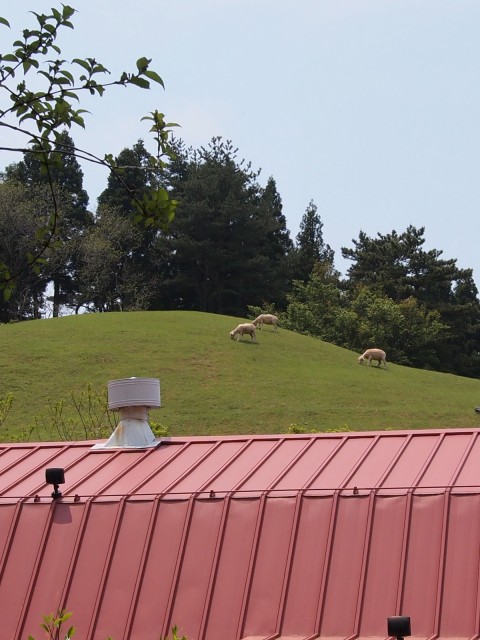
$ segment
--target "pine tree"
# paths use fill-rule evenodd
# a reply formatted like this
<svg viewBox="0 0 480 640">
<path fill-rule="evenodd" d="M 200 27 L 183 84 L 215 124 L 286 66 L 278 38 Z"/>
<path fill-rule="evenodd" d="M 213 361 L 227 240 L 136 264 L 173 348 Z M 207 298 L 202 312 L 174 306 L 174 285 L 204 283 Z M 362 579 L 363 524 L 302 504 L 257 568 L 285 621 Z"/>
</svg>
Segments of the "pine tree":
<svg viewBox="0 0 480 640">
<path fill-rule="evenodd" d="M 300 225 L 300 230 L 296 238 L 295 250 L 292 257 L 292 279 L 299 280 L 306 282 L 309 278 L 316 264 L 319 263 L 329 265 L 333 270 L 334 252 L 329 245 L 324 243 L 323 234 L 323 226 L 324 226 L 315 204 L 312 199 L 309 204 L 302 218 Z"/>
<path fill-rule="evenodd" d="M 458 269 L 457 259 L 444 259 L 442 251 L 435 249 L 426 251 L 423 246 L 425 242 L 424 229 L 410 226 L 403 233 L 377 234 L 377 238 L 371 238 L 361 231 L 358 241 L 354 241 L 354 249 L 342 248 L 343 257 L 353 262 L 347 273 L 350 290 L 366 286 L 398 303 L 402 303 L 411 297 L 428 311 L 439 313 L 440 322 L 448 328 L 437 335 L 435 346 L 437 361 L 436 368 L 443 371 L 476 377 L 480 375 L 480 304 L 471 269 Z"/>
<path fill-rule="evenodd" d="M 262 305 L 266 300 L 275 302 L 285 297 L 285 259 L 290 247 L 289 236 L 281 209 L 281 202 L 272 179 L 263 191 L 258 182 L 258 172 L 252 171 L 250 163 L 237 160 L 237 151 L 229 141 L 224 142 L 221 138 L 213 138 L 209 146 L 196 151 L 183 149 L 183 159 L 172 163 L 174 170 L 170 178 L 174 196 L 180 202 L 166 242 L 171 256 L 172 278 L 165 294 L 173 307 L 244 316 L 248 305 Z"/>
</svg>

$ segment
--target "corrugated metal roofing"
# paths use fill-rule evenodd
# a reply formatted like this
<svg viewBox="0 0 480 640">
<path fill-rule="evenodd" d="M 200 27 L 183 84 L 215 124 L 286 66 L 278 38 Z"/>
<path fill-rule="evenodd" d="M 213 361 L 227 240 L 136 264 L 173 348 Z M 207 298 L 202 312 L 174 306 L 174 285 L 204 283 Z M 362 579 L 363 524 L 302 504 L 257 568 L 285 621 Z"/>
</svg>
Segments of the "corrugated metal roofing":
<svg viewBox="0 0 480 640">
<path fill-rule="evenodd" d="M 168 634 L 173 624 L 191 640 L 354 638 L 387 637 L 387 616 L 410 615 L 413 636 L 430 639 L 440 637 L 478 639 L 480 631 L 480 438 L 477 430 L 403 431 L 273 436 L 172 438 L 149 450 L 92 450 L 92 442 L 0 445 L 0 595 L 2 640 L 40 636 L 41 615 L 61 608 L 72 612 L 78 639 L 150 640 Z M 45 468 L 65 468 L 62 499 L 51 500 L 52 486 L 45 483 Z"/>
</svg>

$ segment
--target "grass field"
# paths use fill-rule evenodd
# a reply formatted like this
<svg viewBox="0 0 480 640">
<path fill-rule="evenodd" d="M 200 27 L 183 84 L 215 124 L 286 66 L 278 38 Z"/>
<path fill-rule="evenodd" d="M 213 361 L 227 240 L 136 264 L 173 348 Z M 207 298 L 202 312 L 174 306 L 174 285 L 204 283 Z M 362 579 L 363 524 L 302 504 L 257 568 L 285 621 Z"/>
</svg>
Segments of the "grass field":
<svg viewBox="0 0 480 640">
<path fill-rule="evenodd" d="M 281 328 L 276 334 L 269 327 L 257 332 L 258 343 L 230 341 L 229 332 L 242 319 L 194 312 L 133 312 L 84 315 L 0 325 L 0 399 L 10 392 L 15 396 L 12 408 L 0 431 L 0 441 L 17 440 L 36 417 L 47 416 L 50 401 L 65 400 L 65 416 L 75 413 L 70 394 L 83 392 L 89 382 L 100 395 L 106 392 L 108 381 L 132 376 L 160 378 L 162 408 L 150 412 L 151 419 L 167 427 L 171 436 L 286 433 L 292 423 L 310 430 L 345 429 L 355 430 L 455 428 L 480 426 L 480 415 L 473 410 L 480 402 L 480 380 L 409 368 L 389 363 L 387 370 L 357 365 L 358 354 Z"/>
</svg>

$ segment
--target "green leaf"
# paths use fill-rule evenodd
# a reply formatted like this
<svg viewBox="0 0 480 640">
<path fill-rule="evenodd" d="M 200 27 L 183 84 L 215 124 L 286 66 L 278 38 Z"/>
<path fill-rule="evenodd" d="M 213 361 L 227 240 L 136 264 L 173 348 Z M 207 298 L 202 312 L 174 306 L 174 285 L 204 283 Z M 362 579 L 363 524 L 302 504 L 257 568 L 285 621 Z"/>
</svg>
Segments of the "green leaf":
<svg viewBox="0 0 480 640">
<path fill-rule="evenodd" d="M 154 71 L 148 70 L 148 69 L 144 71 L 144 75 L 145 75 L 149 78 L 155 82 L 159 83 L 164 89 L 164 83 L 161 77 Z"/>
<path fill-rule="evenodd" d="M 27 58 L 29 59 L 24 60 L 22 65 L 23 67 L 24 74 L 28 73 L 31 67 L 39 68 L 39 64 L 37 60 L 31 58 Z"/>
<path fill-rule="evenodd" d="M 92 69 L 92 74 L 101 73 L 110 73 L 108 69 L 101 64 L 95 62 L 95 64 L 93 68 Z"/>
<path fill-rule="evenodd" d="M 41 241 L 39 242 L 43 241 L 44 238 L 47 231 L 47 229 L 45 228 L 40 228 L 36 230 L 35 235 L 36 240 Z"/>
<path fill-rule="evenodd" d="M 76 11 L 77 10 L 72 7 L 67 5 L 64 5 L 63 8 L 63 16 L 64 20 L 68 20 L 68 18 L 72 17 L 72 16 Z"/>
<path fill-rule="evenodd" d="M 73 92 L 67 91 L 66 90 L 63 94 L 64 97 L 67 98 L 75 99 L 75 100 L 79 101 L 79 99 L 78 95 Z"/>
<path fill-rule="evenodd" d="M 33 114 L 29 112 L 24 115 L 20 117 L 19 118 L 19 122 L 21 123 L 28 119 L 36 120 L 36 116 Z"/>
<path fill-rule="evenodd" d="M 19 117 L 26 113 L 28 109 L 28 106 L 23 104 L 24 105 L 19 105 L 16 110 L 17 117 Z"/>
<path fill-rule="evenodd" d="M 42 75 L 43 76 L 50 82 L 54 81 L 53 80 L 53 76 L 47 72 L 43 70 L 39 70 L 38 73 L 38 75 Z M 42 97 L 44 97 L 43 95 Z"/>
<path fill-rule="evenodd" d="M 81 116 L 75 115 L 72 118 L 72 122 L 83 128 L 85 128 L 85 124 L 84 120 Z"/>
<path fill-rule="evenodd" d="M 132 77 L 129 81 L 129 83 L 139 87 L 141 88 L 148 89 L 150 88 L 150 83 L 146 80 L 142 78 L 136 77 Z"/>
<path fill-rule="evenodd" d="M 69 80 L 71 84 L 74 84 L 74 78 L 72 74 L 70 72 L 63 69 L 62 69 L 58 72 L 62 75 Z"/>
<path fill-rule="evenodd" d="M 54 80 L 52 80 L 52 84 L 61 85 L 59 86 L 66 85 L 70 85 L 71 83 L 69 79 L 62 77 L 58 77 Z"/>
<path fill-rule="evenodd" d="M 91 67 L 86 61 L 78 58 L 76 58 L 72 60 L 72 63 L 77 64 L 82 67 L 88 72 L 90 73 Z"/>
<path fill-rule="evenodd" d="M 150 60 L 144 57 L 137 59 L 136 65 L 138 70 L 142 72 L 146 70 L 151 61 L 151 58 Z"/>
<path fill-rule="evenodd" d="M 8 21 L 5 18 L 1 17 L 0 18 L 0 24 L 2 24 L 6 26 L 10 27 L 10 25 Z"/>
</svg>

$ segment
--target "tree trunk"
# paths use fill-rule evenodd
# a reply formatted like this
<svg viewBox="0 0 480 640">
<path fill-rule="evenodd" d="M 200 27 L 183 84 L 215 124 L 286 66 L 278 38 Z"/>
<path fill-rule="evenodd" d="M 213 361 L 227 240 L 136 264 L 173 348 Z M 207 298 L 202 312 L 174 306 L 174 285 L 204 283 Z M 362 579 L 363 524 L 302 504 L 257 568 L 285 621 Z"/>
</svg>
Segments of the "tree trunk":
<svg viewBox="0 0 480 640">
<path fill-rule="evenodd" d="M 60 308 L 59 295 L 60 297 L 60 286 L 59 281 L 55 279 L 53 283 L 54 284 L 53 301 L 53 317 L 57 317 L 59 316 Z"/>
</svg>

